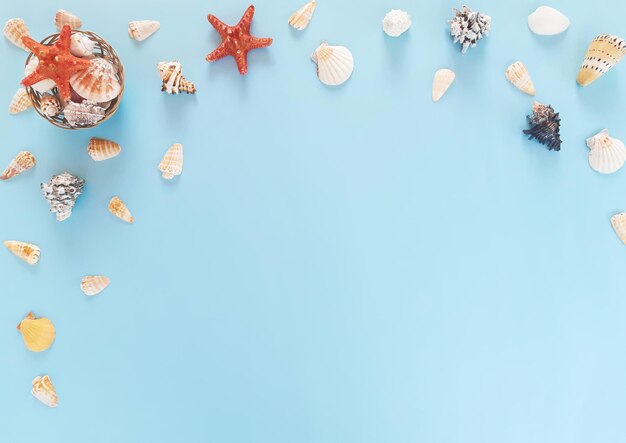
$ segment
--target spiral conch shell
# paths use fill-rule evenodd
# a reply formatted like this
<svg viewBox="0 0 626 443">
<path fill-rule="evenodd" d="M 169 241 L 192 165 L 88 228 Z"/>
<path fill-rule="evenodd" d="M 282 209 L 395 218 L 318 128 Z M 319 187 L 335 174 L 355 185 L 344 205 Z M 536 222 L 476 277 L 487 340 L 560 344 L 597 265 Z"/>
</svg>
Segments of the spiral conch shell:
<svg viewBox="0 0 626 443">
<path fill-rule="evenodd" d="M 58 31 L 62 30 L 63 26 L 68 25 L 73 29 L 77 29 L 82 26 L 82 22 L 80 18 L 73 14 L 65 10 L 59 9 L 55 15 L 55 25 Z"/>
<path fill-rule="evenodd" d="M 624 166 L 626 159 L 626 148 L 623 142 L 615 138 L 609 136 L 608 130 L 604 129 L 592 137 L 587 139 L 586 143 L 590 150 L 588 158 L 589 163 L 592 168 L 599 173 L 608 174 L 615 172 Z"/>
<path fill-rule="evenodd" d="M 44 93 L 40 98 L 40 109 L 42 113 L 50 117 L 55 117 L 61 113 L 61 108 L 59 100 L 55 95 L 48 93 Z"/>
<path fill-rule="evenodd" d="M 87 57 L 93 55 L 93 51 L 95 48 L 95 41 L 90 38 L 86 35 L 80 32 L 77 32 L 71 35 L 70 47 L 70 51 L 72 55 L 79 57 Z"/>
<path fill-rule="evenodd" d="M 50 378 L 49 375 L 45 375 L 36 377 L 32 382 L 32 395 L 45 405 L 49 407 L 54 408 L 58 406 L 58 396 Z"/>
<path fill-rule="evenodd" d="M 104 290 L 110 283 L 109 277 L 103 276 L 84 276 L 81 281 L 81 289 L 85 295 L 89 296 L 93 296 L 98 294 Z"/>
<path fill-rule="evenodd" d="M 129 37 L 133 39 L 138 41 L 142 41 L 149 37 L 153 34 L 160 29 L 160 22 L 153 20 L 143 20 L 139 21 L 133 21 L 129 22 L 128 27 L 128 31 Z"/>
<path fill-rule="evenodd" d="M 9 106 L 9 113 L 13 115 L 20 113 L 24 111 L 33 106 L 31 100 L 26 91 L 24 87 L 20 87 L 16 92 L 13 97 Z"/>
<path fill-rule="evenodd" d="M 40 249 L 37 245 L 27 243 L 19 241 L 5 241 L 4 246 L 15 255 L 27 263 L 31 265 L 36 264 L 39 260 L 41 254 Z"/>
<path fill-rule="evenodd" d="M 523 92 L 534 97 L 535 93 L 535 88 L 529 73 L 527 69 L 521 61 L 517 61 L 506 68 L 505 76 L 509 82 L 513 84 L 517 88 Z"/>
<path fill-rule="evenodd" d="M 115 68 L 109 61 L 104 58 L 96 58 L 91 61 L 91 66 L 71 76 L 70 81 L 71 87 L 82 97 L 91 102 L 99 103 L 103 102 L 107 102 L 117 97 L 121 92 L 122 87 L 117 77 Z"/>
<path fill-rule="evenodd" d="M 17 327 L 21 334 L 25 344 L 28 349 L 33 352 L 41 352 L 47 350 L 53 344 L 56 335 L 54 326 L 50 320 L 43 317 L 37 319 L 31 311 L 20 323 Z"/>
<path fill-rule="evenodd" d="M 162 89 L 160 90 L 172 94 L 178 94 L 182 92 L 185 92 L 189 94 L 193 94 L 196 92 L 196 88 L 194 84 L 186 79 L 182 74 L 182 65 L 177 61 L 173 61 L 169 62 L 159 62 L 157 65 L 158 72 L 162 82 Z"/>
<path fill-rule="evenodd" d="M 23 19 L 19 18 L 12 18 L 7 21 L 3 29 L 3 33 L 8 40 L 16 46 L 30 53 L 30 50 L 26 47 L 22 41 L 22 36 L 30 36 L 29 31 Z"/>
<path fill-rule="evenodd" d="M 309 24 L 311 20 L 316 7 L 316 1 L 314 0 L 306 4 L 292 15 L 289 19 L 289 25 L 298 30 L 304 30 Z"/>
<path fill-rule="evenodd" d="M 134 223 L 134 218 L 130 211 L 119 197 L 115 196 L 110 200 L 108 207 L 109 211 L 114 215 L 124 221 L 128 223 Z"/>
<path fill-rule="evenodd" d="M 598 35 L 591 43 L 588 48 L 581 66 L 577 79 L 577 83 L 584 87 L 590 84 L 608 71 L 622 59 L 626 53 L 626 41 L 618 36 L 605 34 L 603 35 Z"/>
<path fill-rule="evenodd" d="M 312 56 L 312 61 L 317 64 L 317 72 L 319 80 L 323 83 L 330 86 L 336 86 L 341 84 L 348 80 L 352 74 L 354 67 L 354 62 L 352 54 L 346 47 L 340 46 L 331 46 L 326 43 L 322 43 L 315 51 Z"/>
<path fill-rule="evenodd" d="M 159 169 L 162 173 L 163 178 L 170 180 L 175 176 L 181 175 L 183 168 L 183 144 L 176 143 L 169 148 L 159 165 Z"/>
<path fill-rule="evenodd" d="M 88 146 L 88 153 L 94 161 L 101 161 L 110 159 L 115 157 L 120 154 L 122 150 L 120 145 L 112 141 L 95 137 L 90 139 Z"/>
<path fill-rule="evenodd" d="M 27 151 L 22 151 L 14 158 L 5 170 L 1 176 L 0 174 L 0 180 L 7 180 L 16 176 L 25 171 L 34 167 L 36 163 L 35 157 L 31 153 Z"/>
</svg>

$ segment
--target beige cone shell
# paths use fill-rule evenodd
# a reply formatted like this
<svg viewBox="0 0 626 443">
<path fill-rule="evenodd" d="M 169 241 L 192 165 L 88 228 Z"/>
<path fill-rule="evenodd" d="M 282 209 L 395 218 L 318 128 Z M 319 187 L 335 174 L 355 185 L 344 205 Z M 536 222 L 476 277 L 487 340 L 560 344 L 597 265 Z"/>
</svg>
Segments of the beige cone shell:
<svg viewBox="0 0 626 443">
<path fill-rule="evenodd" d="M 120 145 L 112 141 L 95 137 L 90 139 L 87 151 L 88 153 L 94 161 L 102 161 L 110 159 L 115 157 L 120 154 L 122 150 Z"/>
<path fill-rule="evenodd" d="M 626 213 L 622 212 L 614 215 L 611 218 L 611 224 L 614 230 L 618 237 L 622 242 L 622 243 L 626 244 Z"/>
<path fill-rule="evenodd" d="M 511 83 L 517 88 L 523 92 L 534 97 L 535 93 L 535 88 L 529 73 L 527 69 L 521 61 L 517 61 L 506 68 L 505 75 L 506 79 Z"/>
<path fill-rule="evenodd" d="M 289 19 L 289 25 L 298 30 L 304 30 L 309 24 L 311 20 L 316 7 L 316 1 L 314 0 L 306 4 L 292 15 Z"/>
<path fill-rule="evenodd" d="M 104 290 L 110 283 L 110 279 L 105 276 L 84 276 L 81 281 L 81 289 L 84 294 L 88 296 L 93 296 L 98 294 Z"/>
<path fill-rule="evenodd" d="M 36 377 L 32 382 L 32 395 L 45 405 L 49 407 L 54 408 L 58 406 L 58 396 L 49 376 L 47 375 Z"/>
<path fill-rule="evenodd" d="M 28 349 L 33 352 L 41 352 L 47 350 L 53 344 L 56 335 L 54 326 L 50 320 L 43 317 L 37 319 L 31 311 L 20 323 L 17 327 L 21 334 L 25 344 Z"/>
<path fill-rule="evenodd" d="M 9 113 L 13 115 L 20 113 L 24 111 L 33 106 L 31 100 L 26 91 L 24 87 L 20 87 L 16 92 L 13 97 L 9 105 Z"/>
<path fill-rule="evenodd" d="M 451 86 L 455 79 L 455 74 L 452 70 L 448 69 L 440 69 L 436 71 L 433 79 L 432 88 L 432 98 L 433 102 L 439 101 L 447 91 L 450 86 Z"/>
<path fill-rule="evenodd" d="M 153 20 L 143 20 L 139 21 L 133 21 L 129 22 L 128 27 L 128 33 L 129 37 L 133 39 L 138 41 L 142 41 L 149 37 L 153 34 L 160 29 L 160 22 Z"/>
<path fill-rule="evenodd" d="M 622 59 L 626 53 L 626 41 L 623 39 L 614 35 L 603 34 L 605 35 L 598 35 L 591 43 L 588 48 L 581 66 L 576 82 L 582 86 L 586 86 L 593 82 L 608 71 Z"/>
<path fill-rule="evenodd" d="M 35 158 L 30 152 L 26 151 L 22 151 L 13 159 L 9 165 L 5 170 L 1 176 L 0 174 L 0 180 L 7 180 L 14 177 L 27 170 L 35 166 L 36 162 Z"/>
<path fill-rule="evenodd" d="M 183 168 L 183 144 L 176 143 L 170 147 L 161 161 L 159 165 L 159 169 L 162 173 L 163 178 L 170 180 L 175 176 L 181 175 Z"/>
<path fill-rule="evenodd" d="M 39 260 L 41 254 L 40 249 L 37 245 L 27 243 L 19 241 L 5 241 L 4 246 L 15 255 L 24 261 L 31 265 L 36 264 Z"/>
<path fill-rule="evenodd" d="M 30 50 L 26 47 L 22 41 L 22 36 L 30 36 L 29 31 L 23 19 L 19 18 L 12 18 L 7 21 L 3 29 L 3 33 L 8 40 L 16 46 L 30 53 Z"/>
<path fill-rule="evenodd" d="M 129 210 L 119 197 L 115 196 L 110 201 L 108 207 L 109 211 L 114 215 L 124 221 L 128 223 L 134 223 L 134 218 Z"/>
<path fill-rule="evenodd" d="M 77 29 L 82 26 L 82 22 L 80 18 L 73 14 L 65 10 L 59 9 L 55 15 L 55 25 L 58 31 L 62 30 L 63 26 L 68 25 L 73 29 Z"/>
</svg>

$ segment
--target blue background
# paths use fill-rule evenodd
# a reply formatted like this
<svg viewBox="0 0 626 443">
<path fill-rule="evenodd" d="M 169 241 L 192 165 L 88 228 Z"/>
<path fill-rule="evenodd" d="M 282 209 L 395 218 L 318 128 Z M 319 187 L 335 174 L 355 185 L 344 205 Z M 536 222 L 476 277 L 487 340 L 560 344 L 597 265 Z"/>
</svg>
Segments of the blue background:
<svg viewBox="0 0 626 443">
<path fill-rule="evenodd" d="M 4 250 L 0 255 L 0 440 L 4 442 L 322 442 L 604 443 L 626 441 L 626 251 L 611 229 L 609 216 L 626 208 L 626 171 L 603 177 L 588 166 L 585 139 L 606 127 L 613 136 L 626 140 L 625 63 L 583 90 L 574 81 L 588 43 L 599 33 L 625 34 L 623 1 L 551 2 L 573 22 L 565 35 L 539 38 L 527 29 L 526 18 L 541 2 L 480 0 L 469 5 L 492 16 L 492 34 L 463 56 L 446 33 L 456 2 L 320 0 L 310 28 L 300 33 L 287 26 L 287 19 L 304 1 L 258 0 L 252 34 L 275 39 L 271 48 L 251 52 L 249 75 L 239 76 L 232 58 L 209 64 L 203 58 L 220 40 L 205 18 L 209 12 L 234 25 L 249 4 L 244 1 L 42 1 L 2 1 L 0 20 L 22 16 L 37 39 L 54 32 L 53 16 L 57 7 L 72 11 L 116 48 L 126 68 L 126 90 L 119 113 L 97 129 L 65 132 L 48 124 L 31 111 L 15 116 L 0 114 L 0 167 L 22 149 L 30 149 L 39 161 L 35 169 L 0 185 L 1 239 L 27 240 L 42 246 L 41 263 L 31 268 Z M 521 59 L 532 73 L 539 101 L 552 104 L 562 117 L 563 151 L 551 152 L 521 134 L 534 101 L 504 80 L 505 67 Z M 357 61 L 353 77 L 342 87 L 330 88 L 318 82 L 310 55 L 321 41 L 348 46 Z M 56 223 L 38 185 L 64 170 L 86 179 L 86 189 L 69 221 Z M 58 338 L 51 349 L 38 355 L 27 351 L 15 326 L 29 310 L 54 321 Z M 198 85 L 195 97 L 161 94 L 156 62 L 179 58 L 186 76 Z M 3 40 L 0 102 L 8 104 L 21 78 L 26 54 Z M 185 144 L 184 175 L 168 183 L 156 168 L 166 149 L 175 141 Z M 393 40 L 382 32 L 380 22 L 389 8 L 407 9 L 414 22 L 408 34 Z M 31 379 L 48 372 L 61 398 L 58 409 L 48 409 L 30 395 Z M 113 139 L 124 147 L 120 157 L 97 164 L 85 152 L 92 135 Z M 442 66 L 456 70 L 457 80 L 439 104 L 430 102 L 432 74 Z M 128 20 L 157 18 L 163 27 L 141 44 L 125 35 Z M 108 274 L 112 285 L 98 297 L 86 298 L 79 289 L 80 278 L 87 274 Z M 135 214 L 135 225 L 126 225 L 106 212 L 111 196 L 119 195 Z"/>
</svg>

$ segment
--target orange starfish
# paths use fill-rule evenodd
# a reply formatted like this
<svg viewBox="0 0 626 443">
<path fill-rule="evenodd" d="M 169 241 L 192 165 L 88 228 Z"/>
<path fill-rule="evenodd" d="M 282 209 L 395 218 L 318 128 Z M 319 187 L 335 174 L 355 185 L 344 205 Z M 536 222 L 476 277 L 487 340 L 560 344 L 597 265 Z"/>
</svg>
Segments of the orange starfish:
<svg viewBox="0 0 626 443">
<path fill-rule="evenodd" d="M 69 25 L 65 25 L 62 29 L 58 40 L 51 46 L 44 45 L 39 43 L 27 36 L 22 36 L 22 41 L 33 53 L 39 61 L 38 65 L 33 72 L 22 80 L 22 85 L 28 87 L 42 80 L 49 79 L 53 80 L 56 84 L 63 99 L 70 99 L 70 89 L 69 78 L 76 72 L 81 71 L 90 66 L 91 61 L 82 59 L 71 55 L 70 48 L 71 29 Z"/>
<path fill-rule="evenodd" d="M 206 56 L 207 62 L 212 62 L 229 55 L 234 57 L 238 67 L 240 74 L 244 75 L 247 71 L 247 55 L 250 50 L 271 46 L 273 40 L 270 38 L 258 38 L 250 35 L 250 28 L 255 10 L 254 6 L 250 5 L 237 25 L 233 26 L 228 26 L 222 22 L 213 15 L 208 14 L 208 20 L 221 36 L 222 42 L 215 50 Z"/>
</svg>

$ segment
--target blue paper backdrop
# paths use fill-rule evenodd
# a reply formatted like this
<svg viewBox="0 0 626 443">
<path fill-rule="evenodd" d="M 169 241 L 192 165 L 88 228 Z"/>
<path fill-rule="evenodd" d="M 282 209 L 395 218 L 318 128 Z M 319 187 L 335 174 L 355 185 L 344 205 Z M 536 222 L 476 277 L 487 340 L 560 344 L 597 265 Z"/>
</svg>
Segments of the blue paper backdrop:
<svg viewBox="0 0 626 443">
<path fill-rule="evenodd" d="M 71 442 L 368 443 L 372 442 L 555 443 L 626 442 L 626 250 L 610 228 L 609 216 L 626 207 L 626 171 L 603 177 L 588 167 L 585 138 L 606 127 L 618 138 L 626 139 L 625 64 L 583 90 L 574 81 L 587 45 L 597 33 L 625 34 L 623 1 L 551 2 L 571 19 L 571 28 L 563 35 L 544 39 L 529 32 L 525 19 L 541 2 L 480 0 L 469 5 L 493 16 L 492 35 L 463 56 L 447 35 L 447 23 L 457 2 L 320 0 L 310 28 L 300 34 L 287 26 L 287 17 L 305 1 L 258 0 L 252 33 L 275 38 L 272 48 L 251 52 L 249 74 L 241 78 L 231 58 L 208 65 L 203 58 L 220 40 L 205 18 L 209 12 L 234 25 L 248 5 L 246 1 L 8 1 L 0 4 L 0 21 L 22 16 L 38 39 L 54 32 L 53 16 L 57 7 L 72 11 L 116 48 L 126 67 L 126 91 L 118 115 L 96 129 L 75 132 L 56 129 L 31 112 L 15 116 L 0 114 L 0 167 L 25 147 L 38 157 L 36 169 L 0 186 L 1 237 L 39 243 L 43 257 L 35 268 L 0 250 L 0 442 Z M 533 101 L 505 81 L 504 68 L 517 59 L 525 62 L 535 81 L 538 99 L 562 113 L 562 152 L 551 152 L 520 134 Z M 39 191 L 39 183 L 64 170 L 86 179 L 86 190 L 69 221 L 56 223 Z M 357 62 L 353 78 L 334 90 L 318 82 L 310 55 L 322 40 L 350 47 Z M 14 325 L 30 310 L 54 320 L 58 338 L 51 349 L 41 354 L 27 352 Z M 155 62 L 177 58 L 198 89 L 196 96 L 162 95 Z M 0 102 L 8 104 L 22 76 L 25 54 L 3 40 Z M 182 177 L 166 183 L 156 169 L 163 152 L 175 141 L 185 145 L 186 166 Z M 397 40 L 383 35 L 380 22 L 389 8 L 405 8 L 413 18 L 412 30 Z M 56 410 L 45 408 L 29 392 L 33 376 L 50 373 L 61 400 Z M 92 135 L 113 139 L 124 147 L 119 158 L 93 163 L 84 150 Z M 457 80 L 440 103 L 432 104 L 429 93 L 433 74 L 441 66 L 456 70 Z M 162 30 L 141 44 L 125 35 L 128 20 L 159 19 Z M 82 275 L 109 274 L 112 286 L 95 298 L 87 299 L 78 288 Z M 112 195 L 120 195 L 135 214 L 136 224 L 128 226 L 107 213 L 106 206 Z"/>
</svg>

